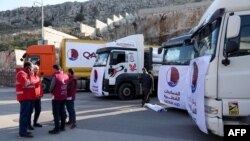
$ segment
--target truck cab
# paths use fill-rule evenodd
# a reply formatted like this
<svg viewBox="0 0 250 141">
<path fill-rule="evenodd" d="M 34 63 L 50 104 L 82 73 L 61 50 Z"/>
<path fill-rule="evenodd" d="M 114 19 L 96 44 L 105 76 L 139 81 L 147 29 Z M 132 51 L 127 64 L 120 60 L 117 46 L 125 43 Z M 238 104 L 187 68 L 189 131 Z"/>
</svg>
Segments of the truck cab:
<svg viewBox="0 0 250 141">
<path fill-rule="evenodd" d="M 42 75 L 44 79 L 43 78 L 42 87 L 46 93 L 47 91 L 48 93 L 50 82 L 51 77 L 53 73 L 52 65 L 56 64 L 56 50 L 54 45 L 32 45 L 27 48 L 26 52 L 23 56 L 23 59 L 25 59 L 25 61 L 30 61 L 32 64 L 40 66 L 39 67 L 40 75 Z"/>
<path fill-rule="evenodd" d="M 215 0 L 203 16 L 192 36 L 192 40 L 194 41 L 194 46 L 199 56 L 203 56 L 210 55 L 211 57 L 210 64 L 205 79 L 205 115 L 207 127 L 211 132 L 217 135 L 221 136 L 225 135 L 223 130 L 225 124 L 249 124 L 248 120 L 250 113 L 250 95 L 249 93 L 250 89 L 249 85 L 250 81 L 250 11 L 250 5 L 249 0 Z"/>
<path fill-rule="evenodd" d="M 163 50 L 163 65 L 179 65 L 188 66 L 191 59 L 193 59 L 195 54 L 193 47 L 193 45 L 191 42 L 191 34 L 186 34 L 188 35 L 183 35 L 178 37 L 172 38 L 163 43 L 162 42 L 162 46 L 159 50 L 159 52 L 160 54 Z"/>
<path fill-rule="evenodd" d="M 97 96 L 108 96 L 113 95 L 117 96 L 122 100 L 127 100 L 132 99 L 139 95 L 141 90 L 139 80 L 138 78 L 141 73 L 142 75 L 142 69 L 145 65 L 144 58 L 153 58 L 144 56 L 145 52 L 144 47 L 144 40 L 143 35 L 132 35 L 127 37 L 126 37 L 110 43 L 107 43 L 104 48 L 97 49 L 97 58 L 91 73 L 90 90 Z M 151 65 L 146 65 L 149 67 Z"/>
<path fill-rule="evenodd" d="M 187 91 L 180 90 L 186 86 L 186 83 L 189 66 L 190 60 L 191 60 L 195 57 L 195 53 L 194 49 L 193 44 L 191 41 L 191 34 L 187 34 L 185 35 L 184 35 L 172 38 L 163 43 L 161 48 L 159 48 L 158 53 L 159 53 L 163 52 L 163 56 L 162 58 L 163 62 L 162 65 L 159 70 L 158 89 L 158 98 L 160 102 L 161 103 L 170 107 L 174 107 L 180 109 L 186 110 L 186 101 Z"/>
<path fill-rule="evenodd" d="M 104 48 L 98 49 L 96 53 L 97 53 L 97 58 L 91 73 L 90 90 L 97 96 L 104 96 L 117 95 L 120 99 L 125 100 L 131 99 L 135 97 L 139 93 L 140 89 L 138 78 L 138 74 L 142 73 L 142 69 L 144 62 L 144 40 L 143 35 L 132 35 L 127 37 L 126 37 L 110 43 L 107 43 Z"/>
</svg>

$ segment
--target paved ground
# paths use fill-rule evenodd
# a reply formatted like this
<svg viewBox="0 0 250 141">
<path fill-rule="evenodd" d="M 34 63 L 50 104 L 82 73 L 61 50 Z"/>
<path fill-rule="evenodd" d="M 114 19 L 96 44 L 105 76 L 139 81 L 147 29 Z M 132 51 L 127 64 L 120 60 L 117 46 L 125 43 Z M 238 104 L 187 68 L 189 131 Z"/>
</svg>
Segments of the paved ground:
<svg viewBox="0 0 250 141">
<path fill-rule="evenodd" d="M 77 128 L 73 129 L 66 129 L 66 131 L 56 135 L 49 135 L 47 131 L 53 128 L 50 95 L 46 94 L 43 99 L 42 106 L 42 112 L 40 120 L 45 127 L 37 128 L 33 131 L 34 138 L 32 140 L 54 141 L 58 140 L 65 141 L 218 141 L 223 139 L 211 134 L 207 135 L 201 132 L 195 125 L 185 111 L 173 109 L 169 109 L 165 112 L 158 113 L 146 108 L 140 108 L 140 99 L 129 101 L 120 101 L 115 98 L 100 98 L 94 97 L 91 93 L 79 92 L 77 94 L 76 106 L 77 114 Z M 26 140 L 17 138 L 18 132 L 18 121 L 19 105 L 15 99 L 15 92 L 13 88 L 0 87 L 0 140 L 6 140 L 10 141 L 19 140 Z M 151 103 L 158 103 L 157 99 L 153 98 Z"/>
</svg>

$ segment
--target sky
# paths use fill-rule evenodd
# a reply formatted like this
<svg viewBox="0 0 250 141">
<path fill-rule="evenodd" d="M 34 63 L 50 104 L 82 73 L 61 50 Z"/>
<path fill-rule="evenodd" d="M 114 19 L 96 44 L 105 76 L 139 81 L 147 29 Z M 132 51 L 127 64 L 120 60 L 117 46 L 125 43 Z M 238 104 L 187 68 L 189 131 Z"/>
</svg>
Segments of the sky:
<svg viewBox="0 0 250 141">
<path fill-rule="evenodd" d="M 63 3 L 68 1 L 72 2 L 76 1 L 81 2 L 87 1 L 88 0 L 0 0 L 0 11 L 12 10 L 20 7 L 32 7 L 35 1 L 41 3 L 43 1 L 43 4 L 46 5 L 51 5 Z"/>
</svg>

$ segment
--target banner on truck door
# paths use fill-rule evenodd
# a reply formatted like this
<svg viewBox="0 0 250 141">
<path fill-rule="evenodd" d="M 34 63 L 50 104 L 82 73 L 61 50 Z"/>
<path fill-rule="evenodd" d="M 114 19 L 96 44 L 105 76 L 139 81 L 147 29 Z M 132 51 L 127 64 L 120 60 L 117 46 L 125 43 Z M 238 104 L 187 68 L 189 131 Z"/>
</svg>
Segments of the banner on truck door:
<svg viewBox="0 0 250 141">
<path fill-rule="evenodd" d="M 205 78 L 208 68 L 211 57 L 209 56 L 205 56 L 201 57 L 194 59 L 190 62 L 189 71 L 187 82 L 189 87 L 188 89 L 187 98 L 187 105 L 186 105 L 188 112 L 199 128 L 199 129 L 205 133 L 208 133 L 205 120 L 205 98 L 204 100 L 205 92 Z"/>
<path fill-rule="evenodd" d="M 181 109 L 186 109 L 186 103 L 187 89 L 188 87 L 186 79 L 187 79 L 188 70 L 189 66 L 172 66 L 168 65 L 170 66 L 161 66 L 159 70 L 158 86 L 158 98 L 161 103 L 169 106 Z"/>
<path fill-rule="evenodd" d="M 103 96 L 102 93 L 103 78 L 105 69 L 105 67 L 93 67 L 92 72 L 91 70 L 90 87 L 91 92 L 95 94 L 97 96 Z"/>
<path fill-rule="evenodd" d="M 93 67 L 94 63 L 96 59 L 96 50 L 105 45 L 103 44 L 96 44 L 86 43 L 70 42 L 66 42 L 66 67 Z"/>
</svg>

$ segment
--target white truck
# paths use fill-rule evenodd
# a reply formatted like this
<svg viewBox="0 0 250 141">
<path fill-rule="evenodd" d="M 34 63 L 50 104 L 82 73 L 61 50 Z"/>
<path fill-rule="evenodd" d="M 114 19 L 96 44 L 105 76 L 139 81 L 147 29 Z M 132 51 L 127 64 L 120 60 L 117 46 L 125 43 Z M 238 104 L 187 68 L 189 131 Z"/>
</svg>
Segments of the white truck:
<svg viewBox="0 0 250 141">
<path fill-rule="evenodd" d="M 104 48 L 97 49 L 97 58 L 91 73 L 90 90 L 97 96 L 108 96 L 113 95 L 117 96 L 122 100 L 127 100 L 132 99 L 140 94 L 140 85 L 138 77 L 142 72 L 142 68 L 146 65 L 148 69 L 152 69 L 153 56 L 152 53 L 147 53 L 145 52 L 152 51 L 152 49 L 144 50 L 144 39 L 143 35 L 138 35 L 132 35 L 115 41 L 110 43 L 107 43 Z M 156 73 L 159 71 L 152 70 L 152 72 Z M 146 56 L 146 54 L 150 56 Z"/>
<path fill-rule="evenodd" d="M 201 19 L 197 27 L 192 36 L 192 39 L 198 56 L 211 55 L 211 58 L 208 71 L 205 77 L 205 115 L 207 127 L 211 132 L 220 136 L 224 135 L 223 127 L 227 124 L 247 124 L 247 118 L 249 118 L 250 112 L 249 108 L 250 106 L 250 63 L 250 0 L 215 0 L 207 10 Z"/>
<path fill-rule="evenodd" d="M 162 43 L 162 47 L 158 50 L 159 55 L 163 50 L 163 54 L 162 61 L 163 59 L 162 65 L 159 70 L 158 89 L 158 98 L 161 103 L 168 106 L 186 110 L 186 101 L 187 91 L 183 90 L 181 90 L 186 84 L 186 80 L 189 67 L 190 60 L 194 58 L 195 52 L 194 53 L 193 43 L 191 43 L 191 34 L 187 34 L 185 35 L 184 35 L 172 38 Z M 177 95 L 173 95 L 173 93 L 179 94 Z"/>
</svg>

